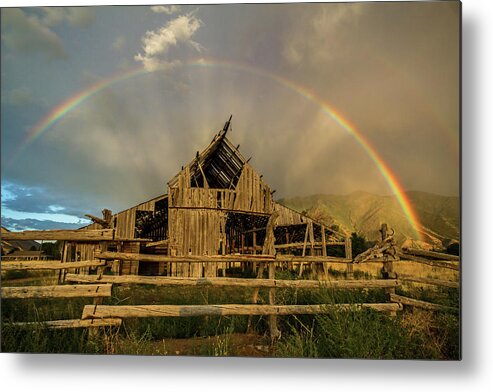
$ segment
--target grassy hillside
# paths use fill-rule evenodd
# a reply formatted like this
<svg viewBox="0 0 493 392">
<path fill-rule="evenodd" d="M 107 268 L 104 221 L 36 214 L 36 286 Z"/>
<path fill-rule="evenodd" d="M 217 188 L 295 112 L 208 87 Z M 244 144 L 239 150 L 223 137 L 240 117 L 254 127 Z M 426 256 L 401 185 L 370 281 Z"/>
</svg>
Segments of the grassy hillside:
<svg viewBox="0 0 493 392">
<path fill-rule="evenodd" d="M 329 225 L 337 225 L 343 231 L 347 233 L 356 232 L 362 234 L 370 240 L 376 240 L 380 237 L 378 230 L 382 222 L 386 223 L 396 231 L 396 236 L 399 243 L 409 240 L 417 240 L 418 236 L 404 214 L 395 196 L 385 196 L 372 194 L 364 192 L 355 192 L 348 195 L 315 195 L 281 199 L 280 203 L 301 212 L 305 211 L 308 215 Z M 424 241 L 435 246 L 446 246 L 452 241 L 459 241 L 459 219 L 460 203 L 458 197 L 442 196 L 424 192 L 408 192 L 408 196 L 421 223 L 421 230 Z"/>
</svg>

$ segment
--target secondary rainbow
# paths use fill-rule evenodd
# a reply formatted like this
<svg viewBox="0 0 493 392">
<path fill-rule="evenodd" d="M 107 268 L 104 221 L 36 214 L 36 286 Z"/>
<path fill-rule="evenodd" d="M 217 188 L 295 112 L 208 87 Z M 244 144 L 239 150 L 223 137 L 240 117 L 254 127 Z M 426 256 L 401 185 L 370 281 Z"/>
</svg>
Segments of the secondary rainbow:
<svg viewBox="0 0 493 392">
<path fill-rule="evenodd" d="M 221 68 L 245 72 L 272 80 L 299 94 L 309 101 L 319 106 L 325 115 L 334 121 L 357 141 L 374 163 L 386 181 L 390 189 L 394 193 L 403 212 L 418 238 L 422 238 L 420 227 L 421 225 L 412 204 L 395 174 L 377 151 L 356 127 L 340 114 L 335 108 L 312 91 L 290 80 L 262 69 L 256 68 L 248 65 L 212 59 L 201 59 L 182 63 L 177 67 L 198 67 Z M 59 120 L 69 112 L 97 93 L 114 84 L 136 76 L 160 71 L 160 69 L 147 70 L 141 66 L 127 71 L 118 73 L 93 84 L 62 102 L 53 109 L 35 125 L 13 155 L 13 159 L 26 147 L 55 125 Z"/>
</svg>

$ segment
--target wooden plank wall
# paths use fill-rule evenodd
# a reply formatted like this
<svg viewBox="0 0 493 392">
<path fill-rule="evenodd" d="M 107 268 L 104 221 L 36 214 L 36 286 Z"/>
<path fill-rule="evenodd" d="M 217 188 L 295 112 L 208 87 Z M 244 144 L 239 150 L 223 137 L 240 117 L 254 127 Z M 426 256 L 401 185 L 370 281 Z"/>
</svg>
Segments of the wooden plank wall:
<svg viewBox="0 0 493 392">
<path fill-rule="evenodd" d="M 168 189 L 169 201 L 169 233 L 170 241 L 177 255 L 216 255 L 221 253 L 226 241 L 225 227 L 226 223 L 226 211 L 236 211 L 269 214 L 273 211 L 273 202 L 270 189 L 250 165 L 245 164 L 235 190 L 199 188 L 191 188 L 190 171 L 188 166 L 181 171 L 173 185 Z M 217 276 L 219 268 L 224 268 L 227 266 L 210 263 L 204 265 L 197 263 L 188 265 L 172 263 L 171 275 L 188 277 Z"/>
<path fill-rule="evenodd" d="M 100 244 L 91 242 L 83 243 L 77 242 L 76 244 L 75 242 L 76 261 L 95 260 L 94 253 L 100 250 Z M 89 274 L 89 267 L 79 269 L 79 273 L 85 274 Z"/>
<path fill-rule="evenodd" d="M 258 213 L 271 214 L 273 210 L 273 201 L 270 188 L 266 185 L 255 171 L 249 164 L 245 164 L 235 190 L 221 189 L 201 188 L 191 187 L 190 180 L 190 172 L 189 167 L 185 167 L 180 173 L 174 185 L 168 189 L 169 203 L 169 208 L 195 208 L 218 209 L 226 210 Z"/>
<path fill-rule="evenodd" d="M 271 214 L 273 209 L 273 204 L 271 191 L 268 185 L 264 183 L 257 173 L 249 164 L 245 164 L 242 171 L 241 175 L 235 190 L 236 190 L 237 196 L 234 205 L 234 210 L 248 211 Z"/>
<path fill-rule="evenodd" d="M 128 239 L 135 238 L 135 223 L 136 211 L 148 211 L 153 212 L 155 209 L 155 202 L 160 200 L 167 196 L 163 195 L 140 204 L 131 208 L 118 213 L 113 216 L 116 220 L 116 228 L 115 236 L 118 237 Z"/>
<path fill-rule="evenodd" d="M 120 270 L 120 275 L 138 275 L 139 269 L 139 261 L 132 261 L 126 260 L 124 261 L 120 261 L 121 265 Z M 121 247 L 121 251 L 125 253 L 139 253 L 140 247 L 140 243 L 136 242 L 124 242 Z"/>
<path fill-rule="evenodd" d="M 278 213 L 277 226 L 293 225 L 302 224 L 313 222 L 313 220 L 308 217 L 303 215 L 298 212 L 288 208 L 278 203 L 274 203 L 274 210 Z"/>
<path fill-rule="evenodd" d="M 112 216 L 116 219 L 115 236 L 120 238 L 131 239 L 135 238 L 135 223 L 136 211 L 154 211 L 156 202 L 164 199 L 168 195 L 160 195 L 160 196 L 139 204 L 133 207 L 117 213 Z M 81 261 L 86 260 L 94 260 L 94 253 L 101 251 L 100 243 L 90 242 L 84 243 L 78 242 L 76 245 L 76 258 Z M 138 263 L 127 263 L 126 265 L 122 265 L 121 273 L 138 273 Z M 102 229 L 101 225 L 97 223 L 92 223 L 83 229 Z M 130 245 L 129 252 L 138 251 L 134 242 L 133 245 Z M 78 272 L 86 274 L 89 273 L 89 268 L 83 268 Z M 117 269 L 111 272 L 118 273 Z M 116 262 L 114 266 L 119 266 Z"/>
<path fill-rule="evenodd" d="M 173 238 L 174 248 L 177 256 L 188 255 L 213 255 L 220 254 L 221 243 L 225 243 L 225 228 L 226 216 L 224 212 L 217 210 L 183 209 L 171 209 L 169 212 L 169 226 L 170 238 Z M 217 276 L 218 263 L 209 263 L 204 265 L 200 263 L 173 263 L 171 268 L 172 272 L 172 276 L 183 276 L 188 277 Z"/>
</svg>

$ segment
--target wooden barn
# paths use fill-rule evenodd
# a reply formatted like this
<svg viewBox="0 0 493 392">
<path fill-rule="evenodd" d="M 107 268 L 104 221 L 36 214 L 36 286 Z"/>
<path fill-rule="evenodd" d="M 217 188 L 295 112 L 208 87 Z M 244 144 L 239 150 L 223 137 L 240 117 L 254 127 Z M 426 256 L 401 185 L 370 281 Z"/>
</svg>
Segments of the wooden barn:
<svg viewBox="0 0 493 392">
<path fill-rule="evenodd" d="M 119 274 L 163 275 L 171 276 L 197 277 L 226 276 L 227 272 L 236 267 L 234 263 L 225 262 L 211 263 L 182 263 L 146 261 L 146 255 L 188 256 L 243 255 L 261 255 L 290 254 L 300 256 L 326 256 L 331 247 L 341 247 L 343 257 L 351 258 L 350 240 L 342 234 L 329 229 L 319 222 L 273 201 L 273 191 L 233 144 L 227 138 L 231 117 L 220 132 L 216 134 L 207 148 L 200 152 L 167 183 L 167 193 L 115 214 L 103 209 L 103 219 L 87 215 L 94 221 L 84 229 L 114 229 L 115 237 L 122 239 L 113 243 L 74 243 L 70 253 L 75 260 L 93 260 L 95 252 L 108 251 L 139 254 L 132 260 L 113 261 L 113 272 Z M 257 263 L 253 260 L 251 264 L 241 264 L 243 268 L 257 269 Z"/>
</svg>

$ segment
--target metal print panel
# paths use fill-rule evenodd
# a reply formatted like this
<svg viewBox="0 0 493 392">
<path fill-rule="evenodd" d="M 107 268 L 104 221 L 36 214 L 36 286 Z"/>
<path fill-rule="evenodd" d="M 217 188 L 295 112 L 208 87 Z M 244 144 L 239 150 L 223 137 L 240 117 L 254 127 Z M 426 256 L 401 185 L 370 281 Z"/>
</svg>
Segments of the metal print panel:
<svg viewBox="0 0 493 392">
<path fill-rule="evenodd" d="M 3 352 L 329 358 L 460 360 L 460 2 L 435 2 L 383 2 L 59 7 L 3 8 L 1 14 L 1 141 L 2 261 L 1 348 Z"/>
</svg>

